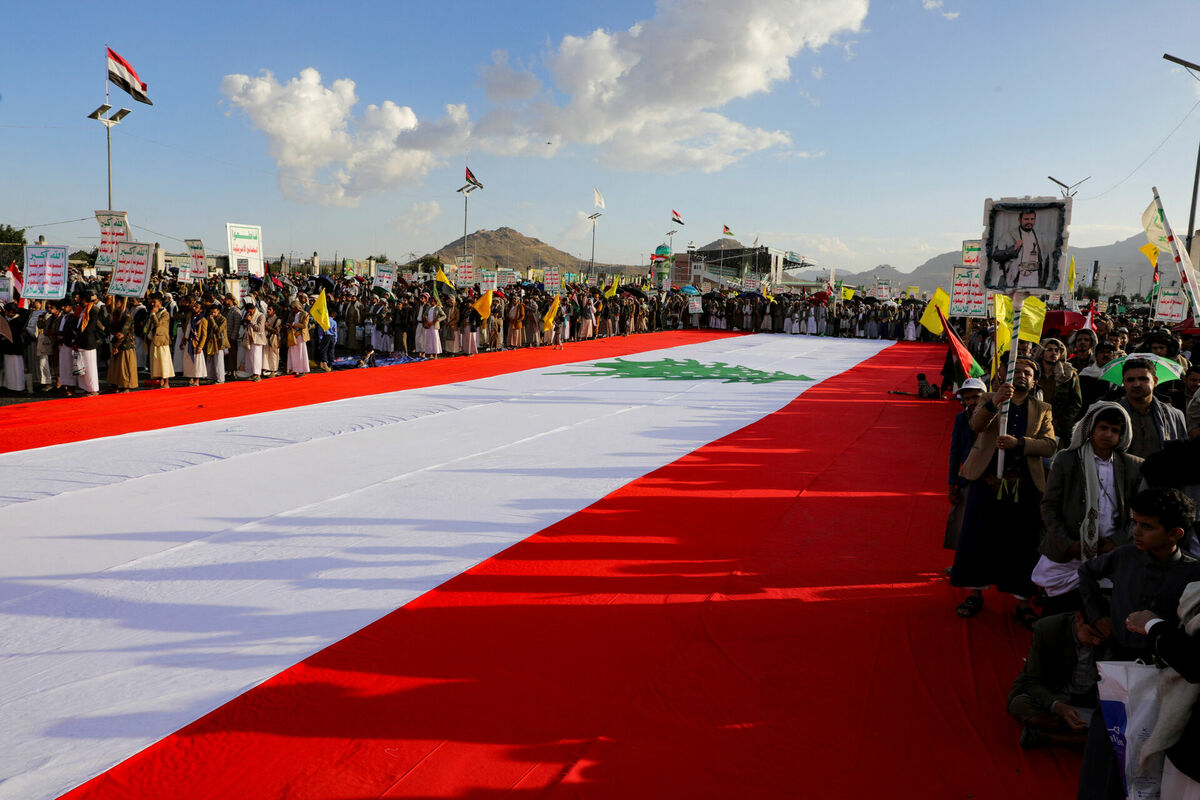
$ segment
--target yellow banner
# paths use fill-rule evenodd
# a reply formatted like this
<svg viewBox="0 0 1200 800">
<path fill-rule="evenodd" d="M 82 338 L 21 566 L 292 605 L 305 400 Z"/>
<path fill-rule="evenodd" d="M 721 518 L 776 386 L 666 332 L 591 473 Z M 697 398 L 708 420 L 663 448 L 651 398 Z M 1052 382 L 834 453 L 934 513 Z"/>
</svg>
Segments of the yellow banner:
<svg viewBox="0 0 1200 800">
<path fill-rule="evenodd" d="M 1018 336 L 1019 340 L 1035 343 L 1040 342 L 1046 310 L 1045 302 L 1035 297 L 1027 297 L 1022 304 Z"/>
<path fill-rule="evenodd" d="M 1152 267 L 1157 265 L 1157 263 L 1160 252 L 1159 248 L 1154 243 L 1148 243 L 1139 248 L 1139 249 L 1148 259 Z"/>
<path fill-rule="evenodd" d="M 938 287 L 919 321 L 927 329 L 932 333 L 939 336 L 943 333 L 944 329 L 936 309 L 941 309 L 943 315 L 948 318 L 951 298 L 942 288 Z"/>
</svg>

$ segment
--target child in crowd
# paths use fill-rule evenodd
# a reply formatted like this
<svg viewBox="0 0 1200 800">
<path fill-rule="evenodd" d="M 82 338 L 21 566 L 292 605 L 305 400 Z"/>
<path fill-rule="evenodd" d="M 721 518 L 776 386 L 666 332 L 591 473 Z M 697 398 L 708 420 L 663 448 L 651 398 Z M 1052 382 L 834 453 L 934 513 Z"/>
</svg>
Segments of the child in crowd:
<svg viewBox="0 0 1200 800">
<path fill-rule="evenodd" d="M 1098 703 L 1096 654 L 1106 637 L 1085 622 L 1080 612 L 1044 616 L 1033 625 L 1033 637 L 1026 662 L 1008 695 L 1008 711 L 1022 726 L 1020 744 L 1025 750 L 1047 745 L 1083 746 L 1086 741 L 1086 731 Z"/>
<path fill-rule="evenodd" d="M 1131 614 L 1143 610 L 1150 611 L 1172 628 L 1178 626 L 1177 608 L 1186 584 L 1200 579 L 1200 562 L 1180 549 L 1179 542 L 1195 521 L 1196 505 L 1177 488 L 1145 490 L 1133 497 L 1129 504 L 1133 523 L 1133 543 L 1116 548 L 1084 563 L 1079 569 L 1080 589 L 1085 609 L 1085 619 L 1102 635 L 1111 636 L 1106 660 L 1132 661 L 1139 658 L 1150 660 L 1154 655 L 1151 642 L 1146 634 L 1129 630 L 1124 623 Z M 1095 715 L 1089 728 L 1078 796 L 1081 800 L 1100 800 L 1126 797 L 1113 748 L 1100 715 Z M 1101 589 L 1100 581 L 1107 577 L 1113 584 L 1110 600 Z M 1122 624 L 1112 625 L 1114 617 Z"/>
</svg>

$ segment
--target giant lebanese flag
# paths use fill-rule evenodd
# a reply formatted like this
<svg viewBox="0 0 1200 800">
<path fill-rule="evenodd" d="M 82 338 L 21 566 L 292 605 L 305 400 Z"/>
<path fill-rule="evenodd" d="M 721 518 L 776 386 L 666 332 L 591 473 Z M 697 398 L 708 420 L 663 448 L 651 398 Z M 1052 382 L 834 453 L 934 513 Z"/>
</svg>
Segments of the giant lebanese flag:
<svg viewBox="0 0 1200 800">
<path fill-rule="evenodd" d="M 956 796 L 1004 786 L 1012 796 L 1065 788 L 1072 765 L 1013 748 L 996 671 L 1020 669 L 1007 616 L 999 608 L 971 622 L 980 639 L 964 651 L 937 561 L 945 466 L 928 460 L 945 443 L 953 408 L 886 395 L 943 358 L 940 347 L 804 337 L 678 332 L 277 381 L 94 398 L 83 416 L 80 402 L 56 401 L 2 409 L 0 520 L 8 557 L 0 562 L 0 798 L 457 797 L 803 796 L 815 779 L 833 795 Z M 867 754 L 875 769 L 853 768 Z"/>
</svg>

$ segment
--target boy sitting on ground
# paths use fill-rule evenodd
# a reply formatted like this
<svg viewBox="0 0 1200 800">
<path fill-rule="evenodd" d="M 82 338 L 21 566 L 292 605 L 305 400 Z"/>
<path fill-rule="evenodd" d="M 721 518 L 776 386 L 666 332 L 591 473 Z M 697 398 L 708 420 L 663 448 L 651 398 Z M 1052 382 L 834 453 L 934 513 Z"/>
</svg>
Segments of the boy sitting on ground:
<svg viewBox="0 0 1200 800">
<path fill-rule="evenodd" d="M 1046 615 L 1033 625 L 1033 637 L 1027 659 L 1008 696 L 1008 713 L 1023 725 L 1019 743 L 1024 750 L 1047 745 L 1083 746 L 1086 741 L 1086 730 L 1098 703 L 1096 651 L 1106 638 L 1085 622 L 1080 612 Z"/>
</svg>

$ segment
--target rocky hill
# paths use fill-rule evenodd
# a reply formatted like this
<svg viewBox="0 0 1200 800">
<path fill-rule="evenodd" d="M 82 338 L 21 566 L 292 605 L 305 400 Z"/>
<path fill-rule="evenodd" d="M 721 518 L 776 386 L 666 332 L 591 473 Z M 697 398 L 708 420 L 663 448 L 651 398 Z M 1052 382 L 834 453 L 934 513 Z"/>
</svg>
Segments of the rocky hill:
<svg viewBox="0 0 1200 800">
<path fill-rule="evenodd" d="M 538 239 L 526 236 L 509 227 L 502 227 L 495 230 L 478 230 L 468 236 L 468 254 L 474 255 L 474 263 L 479 268 L 493 269 L 497 266 L 520 270 L 530 267 L 542 268 L 556 266 L 566 271 L 575 271 L 585 262 Z M 463 254 L 463 238 L 459 237 L 432 254 L 447 264 L 455 264 L 455 259 Z"/>
</svg>

